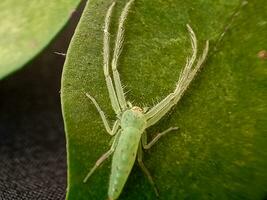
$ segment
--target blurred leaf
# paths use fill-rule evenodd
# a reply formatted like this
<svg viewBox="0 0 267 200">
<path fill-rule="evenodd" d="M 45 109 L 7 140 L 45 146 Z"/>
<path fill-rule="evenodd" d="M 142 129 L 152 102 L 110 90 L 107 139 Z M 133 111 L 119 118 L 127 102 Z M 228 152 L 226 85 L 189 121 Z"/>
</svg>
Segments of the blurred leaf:
<svg viewBox="0 0 267 200">
<path fill-rule="evenodd" d="M 186 57 L 191 53 L 189 38 L 185 25 L 189 23 L 193 28 L 199 40 L 199 51 L 202 51 L 205 39 L 211 41 L 210 53 L 206 64 L 182 99 L 172 112 L 148 131 L 152 138 L 156 133 L 172 126 L 180 126 L 178 133 L 171 133 L 162 139 L 150 150 L 144 156 L 145 163 L 153 175 L 160 192 L 160 199 L 248 199 L 255 200 L 265 199 L 267 192 L 267 155 L 266 118 L 266 98 L 263 98 L 266 93 L 266 60 L 259 52 L 267 48 L 267 5 L 265 0 L 251 1 L 247 2 L 236 0 L 231 1 L 225 0 L 216 1 L 208 0 L 185 1 L 179 0 L 154 1 L 138 0 L 134 3 L 127 21 L 125 44 L 120 60 L 119 69 L 123 83 L 129 91 L 127 98 L 138 106 L 150 105 L 163 98 L 174 89 L 180 70 L 185 64 Z M 110 169 L 110 159 L 96 171 L 86 184 L 81 182 L 95 162 L 109 147 L 110 138 L 105 130 L 99 115 L 94 106 L 84 94 L 88 92 L 95 97 L 111 121 L 116 119 L 109 100 L 102 67 L 103 26 L 105 14 L 112 0 L 105 1 L 93 0 L 87 5 L 69 50 L 63 73 L 62 98 L 63 111 L 67 136 L 68 160 L 68 200 L 80 199 L 106 199 Z M 139 168 L 135 166 L 127 182 L 120 199 L 126 200 L 135 199 L 150 200 L 155 198 L 152 188 Z M 111 33 L 113 42 L 116 31 L 116 24 L 120 13 L 127 0 L 117 2 Z"/>
<path fill-rule="evenodd" d="M 80 1 L 81 0 L 56 0 L 58 1 L 50 0 L 41 0 L 37 1 L 31 0 L 1 0 L 0 3 L 0 79 L 20 68 L 27 62 L 40 52 L 54 37 L 58 32 L 66 23 L 71 16 Z"/>
</svg>

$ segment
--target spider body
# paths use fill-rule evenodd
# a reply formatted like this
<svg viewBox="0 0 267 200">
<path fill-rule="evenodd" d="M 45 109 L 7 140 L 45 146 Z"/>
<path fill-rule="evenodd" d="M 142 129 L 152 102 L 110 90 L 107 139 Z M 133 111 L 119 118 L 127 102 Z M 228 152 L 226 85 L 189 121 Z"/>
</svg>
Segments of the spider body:
<svg viewBox="0 0 267 200">
<path fill-rule="evenodd" d="M 126 99 L 121 82 L 119 73 L 117 69 L 118 59 L 122 50 L 124 37 L 124 24 L 129 10 L 134 0 L 130 0 L 125 6 L 121 14 L 119 21 L 119 25 L 111 64 L 112 68 L 112 77 L 110 74 L 110 46 L 110 36 L 109 32 L 110 20 L 115 3 L 115 2 L 112 3 L 107 12 L 105 19 L 103 43 L 103 68 L 111 105 L 118 119 L 114 123 L 112 129 L 109 124 L 109 123 L 100 107 L 94 98 L 86 92 L 86 96 L 93 102 L 101 117 L 106 130 L 111 136 L 114 136 L 114 140 L 109 150 L 100 157 L 84 179 L 84 183 L 106 159 L 113 154 L 110 179 L 108 193 L 109 200 L 116 200 L 121 193 L 130 173 L 136 159 L 140 167 L 153 187 L 157 196 L 158 194 L 155 184 L 150 173 L 143 163 L 143 149 L 149 149 L 164 135 L 168 132 L 179 129 L 176 127 L 172 127 L 158 134 L 148 143 L 147 140 L 146 129 L 155 124 L 175 105 L 177 104 L 198 72 L 208 53 L 209 42 L 207 41 L 203 52 L 195 65 L 195 61 L 197 56 L 197 39 L 191 27 L 187 25 L 191 40 L 191 44 L 193 51 L 191 57 L 187 59 L 185 67 L 181 71 L 176 87 L 173 92 L 168 95 L 161 101 L 153 107 L 149 109 L 143 109 L 137 106 L 133 106 Z"/>
<path fill-rule="evenodd" d="M 133 108 L 124 112 L 122 116 L 121 123 L 121 134 L 119 138 L 118 143 L 113 155 L 111 169 L 111 173 L 110 177 L 109 186 L 108 196 L 116 199 L 119 195 L 123 188 L 127 180 L 136 159 L 138 148 L 141 138 L 142 134 L 145 130 L 146 126 L 146 120 L 144 115 L 141 109 L 137 107 L 133 107 Z"/>
</svg>

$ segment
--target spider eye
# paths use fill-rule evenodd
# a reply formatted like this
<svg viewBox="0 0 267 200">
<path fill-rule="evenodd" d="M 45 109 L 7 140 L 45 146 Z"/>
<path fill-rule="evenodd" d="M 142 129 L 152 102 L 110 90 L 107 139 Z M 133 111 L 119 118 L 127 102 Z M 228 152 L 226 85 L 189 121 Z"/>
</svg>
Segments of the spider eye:
<svg viewBox="0 0 267 200">
<path fill-rule="evenodd" d="M 149 109 L 149 107 L 144 107 L 143 110 L 145 114 Z"/>
<path fill-rule="evenodd" d="M 132 103 L 128 101 L 127 102 L 128 105 L 131 109 L 133 107 Z"/>
</svg>

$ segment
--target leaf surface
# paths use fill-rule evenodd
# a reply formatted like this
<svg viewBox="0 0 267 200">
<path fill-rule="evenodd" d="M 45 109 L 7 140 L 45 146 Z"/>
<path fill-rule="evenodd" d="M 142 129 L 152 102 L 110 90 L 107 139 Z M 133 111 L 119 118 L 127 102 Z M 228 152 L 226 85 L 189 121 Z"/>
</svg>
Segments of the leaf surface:
<svg viewBox="0 0 267 200">
<path fill-rule="evenodd" d="M 267 49 L 267 11 L 267 3 L 263 0 L 245 2 L 237 0 L 227 1 L 198 0 L 194 1 L 171 0 L 159 1 L 136 0 L 129 14 L 126 25 L 125 44 L 119 62 L 119 70 L 123 84 L 126 86 L 128 100 L 141 107 L 153 105 L 173 91 L 181 69 L 185 64 L 186 59 L 191 53 L 189 36 L 186 30 L 186 23 L 190 24 L 196 33 L 199 43 L 199 52 L 202 52 L 205 40 L 210 40 L 211 44 L 209 55 L 206 63 L 177 106 L 157 124 L 148 130 L 150 140 L 158 132 L 166 129 L 171 126 L 180 126 L 179 131 L 167 135 L 144 154 L 144 162 L 152 174 L 160 193 L 160 199 L 265 199 L 267 192 L 267 160 L 266 115 L 266 99 L 264 95 L 266 90 L 266 58 L 258 53 Z M 89 92 L 98 102 L 111 122 L 116 119 L 109 100 L 103 72 L 103 61 L 102 54 L 104 17 L 112 1 L 91 0 L 84 12 L 70 47 L 64 68 L 62 90 L 62 105 L 67 139 L 68 157 L 68 199 L 107 199 L 107 193 L 111 162 L 111 158 L 96 171 L 85 185 L 82 180 L 98 158 L 109 149 L 110 136 L 106 133 L 100 117 L 94 106 L 84 94 Z M 154 192 L 146 178 L 136 164 L 132 171 L 121 196 L 122 200 L 141 199 L 148 200 L 155 199 Z M 117 2 L 112 20 L 111 41 L 115 40 L 118 18 L 127 0 Z"/>
</svg>

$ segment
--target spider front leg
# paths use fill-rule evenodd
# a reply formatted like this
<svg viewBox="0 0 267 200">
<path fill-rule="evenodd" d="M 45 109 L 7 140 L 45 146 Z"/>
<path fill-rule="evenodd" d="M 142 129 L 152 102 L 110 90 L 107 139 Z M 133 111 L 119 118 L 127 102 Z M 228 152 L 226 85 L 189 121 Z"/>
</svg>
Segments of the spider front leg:
<svg viewBox="0 0 267 200">
<path fill-rule="evenodd" d="M 106 130 L 111 136 L 115 135 L 118 130 L 119 126 L 119 120 L 116 120 L 112 128 L 113 129 L 111 129 L 109 124 L 107 118 L 106 118 L 104 113 L 97 102 L 92 96 L 87 93 L 86 92 L 86 96 L 92 101 L 100 115 Z"/>
<path fill-rule="evenodd" d="M 119 103 L 123 111 L 124 110 L 127 108 L 127 104 L 125 96 L 121 82 L 119 73 L 117 69 L 118 61 L 120 55 L 123 47 L 124 37 L 124 24 L 127 17 L 127 15 L 131 6 L 134 1 L 135 0 L 130 0 L 124 7 L 119 20 L 118 30 L 117 34 L 116 39 L 113 56 L 112 65 L 112 69 L 115 86 L 116 91 Z"/>
<path fill-rule="evenodd" d="M 114 88 L 111 77 L 109 72 L 110 40 L 110 35 L 109 31 L 110 21 L 113 10 L 115 3 L 114 1 L 109 8 L 105 18 L 104 34 L 103 43 L 103 49 L 104 69 L 104 73 L 111 103 L 114 110 L 117 115 L 121 113 L 121 111 L 127 109 L 127 104 L 125 96 L 118 71 L 117 68 L 118 61 L 121 51 L 122 51 L 124 34 L 124 23 L 128 14 L 130 7 L 134 0 L 130 0 L 126 5 L 123 10 L 119 21 L 119 25 L 115 44 L 113 56 L 112 61 L 112 67 L 113 77 L 115 85 L 115 88 Z"/>
<path fill-rule="evenodd" d="M 121 113 L 121 109 L 116 92 L 115 91 L 112 81 L 109 71 L 110 50 L 110 35 L 109 30 L 111 17 L 115 3 L 114 1 L 109 8 L 106 15 L 105 20 L 104 30 L 103 41 L 103 67 L 106 83 L 112 107 L 116 114 L 118 115 Z"/>
<path fill-rule="evenodd" d="M 192 29 L 188 24 L 187 26 L 188 30 L 190 34 L 191 39 L 191 43 L 193 51 L 191 58 L 187 60 L 186 64 L 183 70 L 181 71 L 177 85 L 174 91 L 166 97 L 160 102 L 148 111 L 145 115 L 147 119 L 147 127 L 151 126 L 159 121 L 172 107 L 178 103 L 184 93 L 188 88 L 190 84 L 197 74 L 197 73 L 205 60 L 206 57 L 208 53 L 209 46 L 209 42 L 207 41 L 203 52 L 202 55 L 197 62 L 195 67 L 192 66 L 195 62 L 197 54 L 197 40 L 195 34 Z"/>
</svg>

